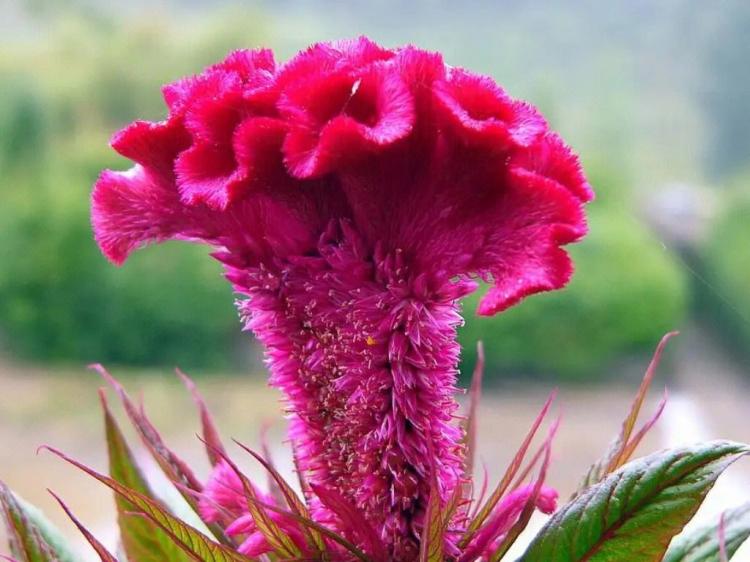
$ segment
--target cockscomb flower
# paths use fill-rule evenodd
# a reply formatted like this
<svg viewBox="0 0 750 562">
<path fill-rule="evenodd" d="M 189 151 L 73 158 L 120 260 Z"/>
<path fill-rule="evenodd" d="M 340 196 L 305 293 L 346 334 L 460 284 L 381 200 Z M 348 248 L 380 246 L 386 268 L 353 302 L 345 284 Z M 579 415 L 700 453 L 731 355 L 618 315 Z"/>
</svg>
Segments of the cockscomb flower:
<svg viewBox="0 0 750 562">
<path fill-rule="evenodd" d="M 273 385 L 283 390 L 290 418 L 290 434 L 308 490 L 313 518 L 335 529 L 343 527 L 333 503 L 350 504 L 378 533 L 391 561 L 416 560 L 433 480 L 443 504 L 449 503 L 464 480 L 464 434 L 457 420 L 456 387 L 460 299 L 485 281 L 491 286 L 479 304 L 478 314 L 494 315 L 531 294 L 563 287 L 571 277 L 572 265 L 562 246 L 580 239 L 586 232 L 583 204 L 593 197 L 576 157 L 531 105 L 514 100 L 490 78 L 445 65 L 440 55 L 411 47 L 389 50 L 364 39 L 316 45 L 278 66 L 269 50 L 239 51 L 200 74 L 164 87 L 169 116 L 162 123 L 135 122 L 113 137 L 113 148 L 137 163 L 129 172 L 103 172 L 92 195 L 92 217 L 97 242 L 108 258 L 120 265 L 136 247 L 173 238 L 210 244 L 236 291 L 245 297 L 238 305 L 246 326 L 264 345 Z"/>
</svg>

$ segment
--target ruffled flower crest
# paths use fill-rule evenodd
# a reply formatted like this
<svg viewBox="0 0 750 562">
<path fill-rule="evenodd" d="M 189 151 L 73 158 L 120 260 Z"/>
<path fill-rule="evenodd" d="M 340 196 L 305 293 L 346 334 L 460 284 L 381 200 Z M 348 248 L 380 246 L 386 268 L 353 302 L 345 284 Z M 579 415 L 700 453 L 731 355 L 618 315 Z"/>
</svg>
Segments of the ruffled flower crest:
<svg viewBox="0 0 750 562">
<path fill-rule="evenodd" d="M 161 123 L 134 122 L 113 138 L 114 149 L 137 163 L 129 172 L 103 172 L 92 195 L 92 217 L 96 238 L 103 252 L 118 265 L 139 246 L 172 238 L 211 244 L 236 290 L 249 298 L 239 305 L 246 324 L 265 345 L 272 383 L 284 391 L 291 416 L 289 429 L 303 469 L 314 490 L 314 518 L 336 525 L 335 513 L 326 502 L 328 489 L 358 510 L 380 533 L 393 561 L 415 560 L 433 471 L 445 501 L 462 481 L 462 432 L 456 423 L 455 383 L 459 349 L 455 339 L 461 298 L 476 288 L 477 276 L 492 285 L 479 306 L 479 314 L 493 315 L 533 293 L 564 287 L 573 271 L 563 245 L 579 240 L 586 232 L 583 204 L 593 197 L 576 157 L 532 106 L 511 98 L 489 78 L 446 66 L 439 55 L 410 47 L 389 51 L 363 38 L 315 45 L 279 67 L 267 50 L 239 51 L 195 77 L 184 79 L 163 89 L 170 116 Z"/>
</svg>

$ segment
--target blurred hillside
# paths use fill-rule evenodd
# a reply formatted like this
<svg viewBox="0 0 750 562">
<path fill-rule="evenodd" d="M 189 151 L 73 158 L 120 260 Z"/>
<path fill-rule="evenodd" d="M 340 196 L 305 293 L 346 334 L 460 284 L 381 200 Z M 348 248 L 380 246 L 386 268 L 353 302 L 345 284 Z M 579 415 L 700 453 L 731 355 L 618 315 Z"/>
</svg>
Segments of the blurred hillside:
<svg viewBox="0 0 750 562">
<path fill-rule="evenodd" d="M 462 335 L 471 364 L 475 339 L 486 340 L 492 373 L 535 373 L 579 379 L 599 374 L 614 362 L 649 351 L 660 335 L 695 315 L 732 335 L 738 349 L 750 349 L 749 222 L 744 206 L 750 192 L 750 40 L 750 3 L 740 0 L 712 3 L 689 0 L 642 1 L 546 0 L 538 2 L 471 0 L 458 4 L 433 0 L 395 1 L 280 0 L 242 4 L 207 0 L 171 1 L 2 0 L 0 24 L 0 340 L 6 353 L 29 361 L 80 364 L 91 361 L 136 365 L 177 365 L 215 370 L 245 366 L 258 360 L 240 333 L 229 287 L 202 250 L 182 245 L 154 248 L 134 256 L 122 270 L 105 263 L 92 242 L 88 218 L 88 192 L 101 168 L 128 166 L 106 146 L 111 133 L 135 118 L 159 119 L 164 113 L 158 87 L 163 83 L 196 71 L 235 48 L 265 45 L 275 48 L 281 60 L 313 41 L 366 34 L 390 46 L 408 42 L 443 51 L 448 62 L 492 75 L 513 95 L 539 105 L 553 124 L 580 153 L 599 198 L 591 207 L 592 236 L 572 250 L 580 271 L 567 291 L 538 297 L 498 318 L 480 321 L 469 314 Z M 666 215 L 691 230 L 696 211 L 706 207 L 705 192 L 715 202 L 696 236 L 684 247 L 669 228 L 655 231 L 639 218 Z M 685 192 L 665 188 L 675 182 L 689 187 Z"/>
</svg>

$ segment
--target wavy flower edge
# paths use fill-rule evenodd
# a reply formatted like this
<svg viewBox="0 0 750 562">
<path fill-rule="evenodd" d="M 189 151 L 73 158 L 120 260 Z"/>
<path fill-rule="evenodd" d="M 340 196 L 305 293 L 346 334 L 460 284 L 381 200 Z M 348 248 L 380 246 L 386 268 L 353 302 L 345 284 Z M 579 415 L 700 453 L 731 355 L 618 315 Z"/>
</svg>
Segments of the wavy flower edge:
<svg viewBox="0 0 750 562">
<path fill-rule="evenodd" d="M 572 262 L 562 247 L 587 233 L 583 205 L 594 196 L 576 157 L 533 106 L 513 99 L 490 78 L 445 65 L 440 55 L 410 46 L 389 50 L 361 37 L 354 40 L 316 44 L 279 66 L 269 50 L 238 51 L 200 74 L 164 87 L 169 117 L 160 123 L 135 122 L 113 137 L 112 147 L 137 163 L 128 173 L 105 171 L 93 189 L 92 215 L 95 237 L 105 255 L 117 264 L 146 242 L 179 239 L 209 243 L 236 291 L 246 297 L 238 306 L 245 325 L 264 345 L 272 383 L 284 392 L 300 468 L 311 482 L 311 514 L 316 521 L 343 527 L 330 501 L 350 503 L 388 546 L 390 560 L 413 561 L 426 520 L 433 477 L 444 505 L 462 485 L 465 449 L 455 401 L 461 298 L 475 289 L 479 278 L 491 284 L 477 311 L 489 315 L 504 310 L 530 294 L 564 287 L 572 273 Z"/>
</svg>

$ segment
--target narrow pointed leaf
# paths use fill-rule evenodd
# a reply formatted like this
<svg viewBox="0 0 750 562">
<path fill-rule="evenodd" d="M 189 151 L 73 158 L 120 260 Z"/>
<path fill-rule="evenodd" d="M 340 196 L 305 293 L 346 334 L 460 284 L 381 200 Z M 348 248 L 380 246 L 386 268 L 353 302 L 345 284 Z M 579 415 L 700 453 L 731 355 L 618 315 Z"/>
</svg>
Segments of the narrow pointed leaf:
<svg viewBox="0 0 750 562">
<path fill-rule="evenodd" d="M 297 447 L 293 441 L 291 442 L 293 463 L 295 468 L 295 472 L 297 476 L 300 488 L 305 499 L 309 502 L 311 498 L 311 493 L 309 484 L 301 467 Z"/>
<path fill-rule="evenodd" d="M 443 512 L 441 505 L 440 491 L 435 476 L 435 468 L 433 465 L 430 492 L 425 518 L 425 522 L 420 542 L 419 562 L 442 562 L 444 558 L 444 543 L 445 521 L 448 517 L 448 514 Z"/>
<path fill-rule="evenodd" d="M 68 538 L 46 517 L 40 509 L 26 501 L 17 495 L 14 496 L 31 523 L 37 527 L 45 541 L 52 547 L 61 562 L 78 562 L 80 556 L 69 542 Z"/>
<path fill-rule="evenodd" d="M 270 424 L 264 423 L 261 428 L 260 435 L 261 447 L 263 458 L 265 462 L 264 465 L 268 465 L 273 470 L 267 470 L 268 480 L 268 488 L 271 495 L 279 505 L 283 505 L 286 502 L 285 495 L 273 474 L 277 473 L 270 450 L 267 435 Z"/>
<path fill-rule="evenodd" d="M 171 537 L 177 546 L 190 555 L 192 559 L 201 562 L 247 562 L 251 560 L 231 548 L 216 542 L 196 529 L 175 517 L 170 513 L 158 502 L 146 496 L 124 486 L 115 480 L 96 471 L 69 457 L 60 451 L 50 447 L 44 447 L 49 451 L 91 476 L 114 491 L 127 500 L 136 508 L 137 513 L 151 521 Z"/>
<path fill-rule="evenodd" d="M 667 404 L 668 398 L 667 390 L 665 389 L 663 398 L 660 401 L 651 417 L 643 425 L 639 430 L 630 440 L 623 449 L 620 457 L 614 466 L 611 471 L 613 471 L 623 465 L 631 459 L 642 441 L 659 420 Z"/>
<path fill-rule="evenodd" d="M 6 527 L 8 541 L 12 556 L 19 562 L 72 562 L 76 560 L 67 553 L 62 553 L 51 544 L 45 537 L 40 526 L 33 522 L 28 510 L 24 508 L 22 503 L 4 483 L 0 482 L 0 508 Z"/>
<path fill-rule="evenodd" d="M 548 450 L 553 442 L 562 423 L 562 418 L 558 417 L 549 428 L 547 436 L 545 440 L 531 459 L 517 477 L 514 483 L 511 487 L 513 490 L 519 487 L 523 484 L 540 461 L 545 462 L 545 459 L 549 453 Z"/>
<path fill-rule="evenodd" d="M 131 516 L 137 509 L 130 501 L 119 494 L 115 494 L 115 499 L 122 546 L 129 560 L 141 562 L 186 562 L 192 559 L 171 540 L 172 539 L 150 520 Z M 142 474 L 120 429 L 109 409 L 104 391 L 100 391 L 100 398 L 103 410 L 108 451 L 110 476 L 120 484 L 157 502 L 161 503 L 155 496 L 146 480 Z"/>
<path fill-rule="evenodd" d="M 118 562 L 117 558 L 108 551 L 96 538 L 76 517 L 60 497 L 50 490 L 48 490 L 78 529 L 84 536 L 100 558 L 101 562 Z"/>
<path fill-rule="evenodd" d="M 303 518 L 291 512 L 272 505 L 267 504 L 256 499 L 248 498 L 248 501 L 253 503 L 259 507 L 279 514 L 302 525 L 315 530 L 328 539 L 344 548 L 350 554 L 362 562 L 376 562 L 363 552 L 355 545 L 339 534 L 312 520 Z M 326 554 L 321 560 L 330 560 L 330 555 Z M 309 561 L 310 562 L 317 562 L 317 560 Z"/>
<path fill-rule="evenodd" d="M 531 427 L 524 440 L 515 455 L 498 485 L 482 507 L 478 511 L 476 515 L 469 524 L 467 529 L 460 542 L 460 546 L 464 547 L 469 544 L 477 531 L 486 520 L 507 491 L 521 467 L 530 445 L 553 403 L 557 393 L 553 393 L 547 400 Z"/>
<path fill-rule="evenodd" d="M 247 503 L 248 509 L 258 530 L 268 542 L 277 555 L 287 558 L 296 558 L 301 556 L 302 554 L 299 548 L 289 536 L 277 524 L 268 514 L 265 508 L 259 506 L 262 504 L 259 500 L 251 482 L 230 458 L 224 454 L 220 457 L 226 462 L 235 473 L 242 483 Z M 217 454 L 221 454 L 217 450 Z"/>
<path fill-rule="evenodd" d="M 502 540 L 497 548 L 489 558 L 489 562 L 499 562 L 505 555 L 509 549 L 513 546 L 520 535 L 527 527 L 532 516 L 536 510 L 542 488 L 546 481 L 551 458 L 552 444 L 560 422 L 559 418 L 550 430 L 546 441 L 543 448 L 543 458 L 539 473 L 534 485 L 533 493 L 530 495 L 518 520 Z"/>
<path fill-rule="evenodd" d="M 178 368 L 176 372 L 190 393 L 199 411 L 202 429 L 202 437 L 209 446 L 205 447 L 211 465 L 214 466 L 219 462 L 220 458 L 216 451 L 224 452 L 225 450 L 221 440 L 219 432 L 207 407 L 205 401 L 195 385 L 194 381 Z"/>
<path fill-rule="evenodd" d="M 202 485 L 187 464 L 167 447 L 156 429 L 143 412 L 136 406 L 120 383 L 100 365 L 91 365 L 113 388 L 117 393 L 123 405 L 125 411 L 149 452 L 167 477 L 175 486 L 192 510 L 200 517 L 200 512 L 197 499 L 202 491 Z M 204 522 L 215 538 L 227 546 L 233 546 L 232 541 L 227 538 L 220 527 L 213 523 Z"/>
<path fill-rule="evenodd" d="M 252 456 L 266 469 L 279 491 L 282 497 L 282 501 L 289 507 L 291 511 L 303 518 L 309 519 L 310 517 L 307 507 L 301 499 L 271 463 L 241 443 L 235 441 L 235 443 Z M 316 531 L 305 528 L 305 532 L 309 541 L 311 547 L 319 552 L 325 552 L 325 544 L 320 534 Z"/>
<path fill-rule="evenodd" d="M 125 411 L 141 437 L 144 443 L 162 469 L 173 482 L 178 482 L 183 486 L 198 492 L 202 492 L 202 485 L 184 461 L 180 460 L 174 453 L 167 448 L 156 429 L 130 398 L 122 385 L 100 365 L 92 366 L 114 389 L 122 401 Z M 189 504 L 195 503 L 194 498 L 184 493 Z"/>
<path fill-rule="evenodd" d="M 520 562 L 612 562 L 616 561 L 649 562 L 661 560 L 671 540 L 693 516 L 720 474 L 735 460 L 749 451 L 746 445 L 724 441 L 716 441 L 688 447 L 660 452 L 626 465 L 600 483 L 593 486 L 554 515 L 532 543 Z"/>
<path fill-rule="evenodd" d="M 468 480 L 472 480 L 476 454 L 476 446 L 478 427 L 478 410 L 481 397 L 481 392 L 485 363 L 484 348 L 481 341 L 477 343 L 477 360 L 473 374 L 469 394 L 469 410 L 466 422 L 466 434 L 465 441 L 466 455 L 465 476 Z"/>
<path fill-rule="evenodd" d="M 677 537 L 664 557 L 663 562 L 715 562 L 720 559 L 722 534 L 727 557 L 729 560 L 750 536 L 750 503 L 728 511 L 723 514 L 723 533 L 720 533 L 721 526 L 719 522 L 697 529 L 692 532 Z"/>
<path fill-rule="evenodd" d="M 342 495 L 335 490 L 315 485 L 311 485 L 313 491 L 323 504 L 331 510 L 340 519 L 344 529 L 349 533 L 350 538 L 354 537 L 367 551 L 368 555 L 378 562 L 386 562 L 387 554 L 377 532 L 358 509 Z"/>
<path fill-rule="evenodd" d="M 666 403 L 666 396 L 659 405 L 654 415 L 631 440 L 631 436 L 649 390 L 654 378 L 664 350 L 670 339 L 676 336 L 679 332 L 669 332 L 661 340 L 648 367 L 629 412 L 622 425 L 620 432 L 608 449 L 604 456 L 590 467 L 574 496 L 578 495 L 592 485 L 600 481 L 629 461 L 638 446 L 647 433 L 659 419 Z"/>
</svg>

